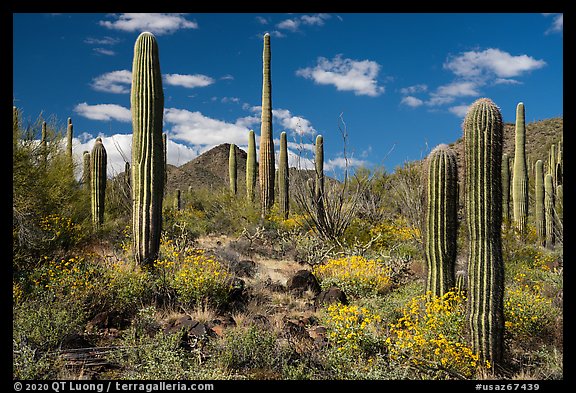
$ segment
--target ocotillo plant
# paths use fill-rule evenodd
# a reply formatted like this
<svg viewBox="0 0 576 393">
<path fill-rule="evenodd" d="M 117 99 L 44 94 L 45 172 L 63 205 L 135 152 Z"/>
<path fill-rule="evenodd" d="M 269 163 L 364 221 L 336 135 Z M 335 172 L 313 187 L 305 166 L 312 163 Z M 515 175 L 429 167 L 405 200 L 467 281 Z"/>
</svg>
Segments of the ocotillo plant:
<svg viewBox="0 0 576 393">
<path fill-rule="evenodd" d="M 503 213 L 503 217 L 506 223 L 510 223 L 511 216 L 510 211 L 510 187 L 511 183 L 510 180 L 511 176 L 510 167 L 510 157 L 505 153 L 503 154 L 502 171 L 502 193 L 503 201 L 502 199 Z"/>
<path fill-rule="evenodd" d="M 546 174 L 544 180 L 544 192 L 545 194 L 544 199 L 545 211 L 546 233 L 546 248 L 553 248 L 555 243 L 555 224 L 554 209 L 555 205 L 554 198 L 553 178 L 551 174 Z"/>
<path fill-rule="evenodd" d="M 287 142 L 287 136 L 285 131 L 280 134 L 280 152 L 279 157 L 278 180 L 279 207 L 281 216 L 286 220 L 289 214 L 289 170 L 288 165 Z"/>
<path fill-rule="evenodd" d="M 232 195 L 236 195 L 237 191 L 237 172 L 236 149 L 236 144 L 230 144 L 229 157 L 229 181 L 230 191 Z"/>
<path fill-rule="evenodd" d="M 323 221 L 325 216 L 324 211 L 325 186 L 324 177 L 324 157 L 323 136 L 319 134 L 316 138 L 315 151 L 315 186 L 314 201 L 317 213 L 317 218 L 319 222 Z"/>
<path fill-rule="evenodd" d="M 263 59 L 262 109 L 261 120 L 260 150 L 259 171 L 261 213 L 263 218 L 267 215 L 274 202 L 274 180 L 275 174 L 274 151 L 272 123 L 271 77 L 271 65 L 270 36 L 267 32 L 264 36 Z"/>
<path fill-rule="evenodd" d="M 503 359 L 504 312 L 503 306 L 504 284 L 504 267 L 502 254 L 501 231 L 502 214 L 501 175 L 503 132 L 502 116 L 499 108 L 489 98 L 480 98 L 471 105 L 466 115 L 463 125 L 464 129 L 465 159 L 466 175 L 465 200 L 467 223 L 469 235 L 468 280 L 468 318 L 472 348 L 482 360 L 498 363 Z"/>
<path fill-rule="evenodd" d="M 543 160 L 537 160 L 535 166 L 535 214 L 536 228 L 538 241 L 541 246 L 545 246 L 546 240 L 546 232 L 545 209 L 545 200 L 544 179 Z"/>
<path fill-rule="evenodd" d="M 456 154 L 448 145 L 442 144 L 431 150 L 427 161 L 428 167 L 426 225 L 425 250 L 427 266 L 426 292 L 430 292 L 434 296 L 441 297 L 455 286 L 456 245 L 457 235 L 457 210 L 458 200 L 457 189 L 458 185 L 457 174 L 457 161 Z"/>
<path fill-rule="evenodd" d="M 525 109 L 523 103 L 518 103 L 516 110 L 515 141 L 515 149 L 514 168 L 512 188 L 513 196 L 514 223 L 520 234 L 525 234 L 528 214 L 528 177 L 525 156 L 525 141 L 526 137 L 525 118 Z"/>
<path fill-rule="evenodd" d="M 150 265 L 157 257 L 160 245 L 160 239 L 162 220 L 162 205 L 163 199 L 165 170 L 162 126 L 163 122 L 164 99 L 162 85 L 158 46 L 155 36 L 147 31 L 140 34 L 135 43 L 132 73 L 131 106 L 133 132 L 132 145 L 132 161 L 133 239 L 133 251 L 135 259 L 139 264 Z"/>
<path fill-rule="evenodd" d="M 98 227 L 103 224 L 104 220 L 106 186 L 107 176 L 107 154 L 102 142 L 102 138 L 98 137 L 90 155 L 91 161 L 90 169 L 91 177 L 91 191 L 92 213 L 92 218 L 94 225 Z"/>
<path fill-rule="evenodd" d="M 84 151 L 83 154 L 83 167 L 82 182 L 86 190 L 90 189 L 91 176 L 91 172 L 90 168 L 91 164 L 90 158 L 90 154 L 88 151 Z"/>
<path fill-rule="evenodd" d="M 246 181 L 247 199 L 252 202 L 254 199 L 254 191 L 256 183 L 256 178 L 257 174 L 256 167 L 256 155 L 255 132 L 250 129 L 248 137 L 248 147 L 246 167 Z"/>
</svg>

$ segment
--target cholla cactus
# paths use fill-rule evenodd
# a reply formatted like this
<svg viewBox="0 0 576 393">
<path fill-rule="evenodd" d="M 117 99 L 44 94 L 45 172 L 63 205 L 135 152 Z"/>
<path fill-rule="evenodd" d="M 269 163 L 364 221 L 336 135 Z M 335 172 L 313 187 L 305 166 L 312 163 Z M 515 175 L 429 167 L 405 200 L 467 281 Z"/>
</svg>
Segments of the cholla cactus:
<svg viewBox="0 0 576 393">
<path fill-rule="evenodd" d="M 465 147 L 466 187 L 465 200 L 469 238 L 468 279 L 468 318 L 473 352 L 477 353 L 482 361 L 487 360 L 497 364 L 501 362 L 503 357 L 504 311 L 503 303 L 504 289 L 504 267 L 501 244 L 502 202 L 501 188 L 502 184 L 501 176 L 503 129 L 501 112 L 491 99 L 480 98 L 471 105 L 464 120 L 464 141 Z"/>
<path fill-rule="evenodd" d="M 148 32 L 144 32 L 137 38 L 134 48 L 131 97 L 131 105 L 133 132 L 132 145 L 132 161 L 133 239 L 133 251 L 136 261 L 143 265 L 151 265 L 157 257 L 160 245 L 160 239 L 162 220 L 162 207 L 165 177 L 165 153 L 162 129 L 163 122 L 164 100 L 159 58 L 158 46 L 155 36 Z"/>
<path fill-rule="evenodd" d="M 441 297 L 455 286 L 456 247 L 457 233 L 457 208 L 458 200 L 457 189 L 458 185 L 457 176 L 457 161 L 455 152 L 447 145 L 441 144 L 432 150 L 427 159 L 428 169 L 425 251 L 427 264 L 427 271 L 426 292 L 431 292 L 433 296 Z"/>
</svg>

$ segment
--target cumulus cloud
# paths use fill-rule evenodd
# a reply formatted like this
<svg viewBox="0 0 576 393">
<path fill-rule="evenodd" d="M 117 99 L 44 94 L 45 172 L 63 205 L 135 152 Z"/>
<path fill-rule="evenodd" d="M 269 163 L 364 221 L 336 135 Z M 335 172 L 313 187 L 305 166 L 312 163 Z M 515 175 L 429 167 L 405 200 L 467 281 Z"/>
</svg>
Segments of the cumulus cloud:
<svg viewBox="0 0 576 393">
<path fill-rule="evenodd" d="M 110 56 L 113 56 L 117 53 L 112 50 L 104 48 L 96 47 L 98 48 L 93 48 L 93 51 L 98 54 Z"/>
<path fill-rule="evenodd" d="M 427 91 L 428 87 L 426 84 L 419 84 L 411 86 L 410 86 L 403 88 L 400 89 L 401 94 L 408 95 L 419 93 Z"/>
<path fill-rule="evenodd" d="M 327 160 L 324 166 L 325 170 L 328 171 L 334 170 L 345 169 L 348 165 L 348 168 L 355 168 L 364 166 L 368 166 L 368 161 L 364 160 L 358 159 L 351 157 L 346 160 L 345 158 L 341 157 L 337 157 L 332 159 Z"/>
<path fill-rule="evenodd" d="M 468 111 L 470 105 L 456 105 L 458 106 L 453 106 L 447 109 L 449 110 L 449 111 L 459 117 L 464 118 L 466 115 Z"/>
<path fill-rule="evenodd" d="M 296 116 L 286 109 L 279 108 L 277 109 L 272 109 L 273 121 L 281 125 L 286 130 L 291 130 L 294 134 L 301 135 L 312 135 L 316 134 L 316 130 L 312 125 L 310 121 L 301 116 Z M 261 106 L 252 106 L 250 109 L 251 111 L 259 114 L 259 117 L 251 117 L 257 119 L 257 123 L 260 123 L 261 119 Z"/>
<path fill-rule="evenodd" d="M 99 38 L 91 37 L 87 37 L 84 41 L 84 43 L 92 45 L 114 45 L 118 44 L 121 40 L 117 38 L 106 36 L 104 37 Z"/>
<path fill-rule="evenodd" d="M 199 74 L 190 75 L 176 74 L 167 74 L 164 76 L 166 84 L 176 86 L 182 86 L 188 88 L 203 87 L 208 86 L 214 83 L 214 79 L 208 76 Z"/>
<path fill-rule="evenodd" d="M 92 120 L 105 121 L 109 121 L 114 120 L 122 122 L 131 122 L 132 119 L 130 109 L 114 104 L 102 104 L 90 105 L 85 102 L 76 105 L 74 108 L 74 112 L 81 116 Z"/>
<path fill-rule="evenodd" d="M 401 101 L 401 104 L 406 105 L 412 107 L 418 107 L 424 104 L 423 100 L 420 99 L 412 96 L 405 96 L 407 97 L 403 97 Z"/>
<path fill-rule="evenodd" d="M 322 26 L 325 24 L 325 20 L 332 18 L 329 14 L 321 13 L 310 15 L 303 15 L 296 17 L 286 19 L 278 23 L 276 26 L 278 29 L 292 31 L 290 32 L 295 32 L 299 30 L 301 26 Z"/>
<path fill-rule="evenodd" d="M 494 75 L 500 78 L 506 78 L 515 77 L 530 71 L 541 68 L 547 63 L 543 60 L 539 60 L 527 55 L 514 55 L 496 48 L 490 48 L 483 51 L 468 51 L 456 56 L 450 56 L 444 67 L 452 72 L 457 76 L 466 78 L 488 76 Z"/>
<path fill-rule="evenodd" d="M 170 125 L 171 135 L 173 139 L 189 143 L 193 145 L 217 145 L 223 143 L 234 143 L 239 145 L 247 143 L 248 133 L 248 128 L 242 125 L 215 119 L 208 117 L 197 111 L 192 112 L 184 109 L 166 108 L 164 116 L 165 122 Z"/>
<path fill-rule="evenodd" d="M 545 13 L 544 16 L 549 17 L 547 16 L 551 16 L 553 17 L 553 21 L 551 26 L 546 30 L 545 34 L 549 34 L 554 33 L 563 32 L 563 14 L 551 13 Z"/>
<path fill-rule="evenodd" d="M 107 28 L 112 29 L 130 32 L 135 32 L 148 31 L 157 35 L 171 34 L 181 29 L 198 29 L 198 24 L 185 18 L 186 14 L 178 13 L 123 13 L 111 15 L 116 20 L 110 21 L 100 21 L 99 24 Z"/>
<path fill-rule="evenodd" d="M 131 71 L 127 70 L 120 70 L 118 71 L 114 71 L 103 74 L 94 78 L 91 84 L 92 88 L 98 91 L 117 94 L 125 94 L 130 92 L 130 88 L 132 81 L 132 75 Z"/>
<path fill-rule="evenodd" d="M 384 92 L 384 87 L 378 85 L 377 78 L 381 67 L 377 62 L 369 60 L 356 60 L 344 58 L 340 54 L 335 56 L 332 60 L 322 57 L 318 58 L 316 67 L 311 67 L 303 68 L 296 71 L 296 75 L 301 76 L 307 79 L 312 79 L 316 84 L 327 85 L 334 85 L 338 91 L 352 91 L 357 95 L 378 96 Z"/>
</svg>

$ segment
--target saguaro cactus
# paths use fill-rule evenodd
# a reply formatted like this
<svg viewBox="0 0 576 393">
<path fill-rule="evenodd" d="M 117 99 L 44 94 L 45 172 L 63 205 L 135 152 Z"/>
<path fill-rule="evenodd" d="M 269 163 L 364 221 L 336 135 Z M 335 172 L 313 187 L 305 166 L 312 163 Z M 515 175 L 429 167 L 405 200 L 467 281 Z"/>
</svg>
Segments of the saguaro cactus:
<svg viewBox="0 0 576 393">
<path fill-rule="evenodd" d="M 510 167 L 510 157 L 505 153 L 503 154 L 502 169 L 502 195 L 503 217 L 506 223 L 509 223 L 511 218 L 510 209 L 510 189 L 511 184 L 510 180 L 511 176 Z"/>
<path fill-rule="evenodd" d="M 535 216 L 536 226 L 538 241 L 541 246 L 545 246 L 546 240 L 545 196 L 544 183 L 544 172 L 543 168 L 544 166 L 542 160 L 537 160 L 535 166 Z"/>
<path fill-rule="evenodd" d="M 162 136 L 163 156 L 164 177 L 164 193 L 166 190 L 168 178 L 167 169 L 167 134 L 163 132 Z"/>
<path fill-rule="evenodd" d="M 498 363 L 502 360 L 503 350 L 504 317 L 503 313 L 504 271 L 501 243 L 502 204 L 501 185 L 501 176 L 503 129 L 501 112 L 491 99 L 481 97 L 471 105 L 464 120 L 465 163 L 466 171 L 466 192 L 465 199 L 467 223 L 469 234 L 468 283 L 468 319 L 471 337 L 472 349 L 479 355 L 480 359 Z"/>
<path fill-rule="evenodd" d="M 545 211 L 546 233 L 546 248 L 553 248 L 555 243 L 555 216 L 554 218 L 555 198 L 553 184 L 553 178 L 551 174 L 546 174 L 544 180 L 544 192 L 545 194 L 544 199 Z"/>
<path fill-rule="evenodd" d="M 229 174 L 230 192 L 235 196 L 237 192 L 237 172 L 236 149 L 236 144 L 230 144 L 229 157 Z"/>
<path fill-rule="evenodd" d="M 254 200 L 254 190 L 255 188 L 257 175 L 256 156 L 255 131 L 251 130 L 250 129 L 248 137 L 248 147 L 246 167 L 246 182 L 247 198 L 250 202 Z"/>
<path fill-rule="evenodd" d="M 521 101 L 517 106 L 516 113 L 515 142 L 515 147 L 514 170 L 512 187 L 513 195 L 514 222 L 516 227 L 521 234 L 525 234 L 528 214 L 528 178 L 526 161 L 525 156 L 525 140 L 526 136 L 525 119 L 525 110 L 524 105 Z"/>
<path fill-rule="evenodd" d="M 457 162 L 455 152 L 448 145 L 442 144 L 432 150 L 428 158 L 428 173 L 425 247 L 427 264 L 427 271 L 426 292 L 430 291 L 433 296 L 442 296 L 455 286 L 455 275 L 457 228 L 457 205 L 458 201 L 457 190 L 458 185 L 457 176 Z"/>
<path fill-rule="evenodd" d="M 84 151 L 83 154 L 83 167 L 82 182 L 86 190 L 90 190 L 91 175 L 91 171 L 90 167 L 91 165 L 90 156 L 90 152 L 88 151 Z"/>
<path fill-rule="evenodd" d="M 106 183 L 107 179 L 107 154 L 103 144 L 102 139 L 98 137 L 90 154 L 91 162 L 90 168 L 91 178 L 91 190 L 92 212 L 92 218 L 94 225 L 98 227 L 103 224 L 104 220 Z"/>
<path fill-rule="evenodd" d="M 73 126 L 71 118 L 69 117 L 67 121 L 67 154 L 70 160 L 72 159 L 72 154 L 73 134 Z"/>
<path fill-rule="evenodd" d="M 176 191 L 174 203 L 174 209 L 177 211 L 181 210 L 181 191 L 180 189 L 176 189 Z"/>
<path fill-rule="evenodd" d="M 133 211 L 133 251 L 135 259 L 139 264 L 151 265 L 159 252 L 162 218 L 162 203 L 164 188 L 165 168 L 164 161 L 165 157 L 162 132 L 164 100 L 160 67 L 158 46 L 155 36 L 147 31 L 140 34 L 135 43 L 132 74 L 131 105 L 133 133 L 132 146 L 132 189 Z"/>
<path fill-rule="evenodd" d="M 41 165 L 45 167 L 47 164 L 48 153 L 47 142 L 47 124 L 44 120 L 42 123 L 41 131 L 40 152 Z"/>
<path fill-rule="evenodd" d="M 271 57 L 270 46 L 270 36 L 267 32 L 264 36 L 263 59 L 263 75 L 261 127 L 260 144 L 259 177 L 260 183 L 261 209 L 262 217 L 265 217 L 274 203 L 274 180 L 275 174 L 274 151 L 272 123 L 271 77 L 270 68 Z"/>
<path fill-rule="evenodd" d="M 280 150 L 279 159 L 278 178 L 279 198 L 279 202 L 280 212 L 283 218 L 287 220 L 289 213 L 289 170 L 288 165 L 287 142 L 287 136 L 285 131 L 280 134 Z"/>
</svg>

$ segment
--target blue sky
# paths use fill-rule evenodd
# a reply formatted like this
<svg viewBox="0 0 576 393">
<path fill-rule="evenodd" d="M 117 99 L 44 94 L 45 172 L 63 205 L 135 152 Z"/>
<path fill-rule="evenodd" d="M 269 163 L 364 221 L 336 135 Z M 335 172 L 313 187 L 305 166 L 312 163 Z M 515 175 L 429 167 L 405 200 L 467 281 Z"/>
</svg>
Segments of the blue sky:
<svg viewBox="0 0 576 393">
<path fill-rule="evenodd" d="M 296 166 L 299 150 L 304 157 L 299 164 L 304 167 L 317 133 L 324 136 L 326 171 L 339 173 L 343 165 L 342 118 L 348 134 L 346 150 L 351 166 L 384 167 L 390 172 L 407 161 L 424 158 L 435 145 L 456 141 L 462 134 L 461 125 L 467 106 L 480 97 L 490 97 L 502 110 L 504 121 L 513 123 L 517 102 L 524 102 L 527 122 L 563 115 L 563 14 L 530 13 L 404 13 L 290 13 L 110 14 L 80 13 L 66 14 L 14 13 L 13 20 L 13 102 L 23 113 L 25 123 L 54 116 L 63 129 L 69 116 L 74 124 L 74 153 L 79 163 L 82 152 L 91 149 L 97 136 L 102 137 L 109 156 L 109 176 L 124 170 L 124 158 L 130 159 L 131 132 L 130 89 L 134 41 L 143 30 L 154 33 L 158 41 L 165 99 L 164 131 L 168 134 L 168 163 L 179 166 L 219 143 L 235 143 L 245 149 L 249 129 L 260 133 L 263 33 L 271 33 L 273 132 L 277 147 L 281 130 L 287 132 L 292 166 Z"/>
</svg>

